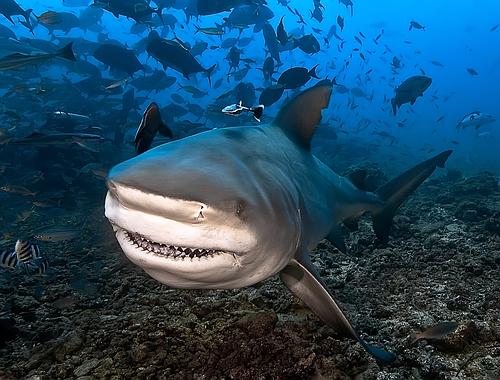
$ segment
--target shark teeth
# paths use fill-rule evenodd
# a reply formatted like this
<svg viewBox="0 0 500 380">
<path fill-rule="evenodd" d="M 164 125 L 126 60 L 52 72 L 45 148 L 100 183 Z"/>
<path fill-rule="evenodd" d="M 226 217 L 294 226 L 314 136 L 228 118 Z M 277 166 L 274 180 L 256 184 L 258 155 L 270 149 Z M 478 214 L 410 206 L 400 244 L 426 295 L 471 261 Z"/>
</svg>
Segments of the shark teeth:
<svg viewBox="0 0 500 380">
<path fill-rule="evenodd" d="M 175 259 L 198 258 L 209 258 L 226 253 L 228 252 L 212 249 L 196 248 L 175 246 L 151 241 L 139 234 L 125 231 L 125 237 L 131 244 L 147 253 Z"/>
</svg>

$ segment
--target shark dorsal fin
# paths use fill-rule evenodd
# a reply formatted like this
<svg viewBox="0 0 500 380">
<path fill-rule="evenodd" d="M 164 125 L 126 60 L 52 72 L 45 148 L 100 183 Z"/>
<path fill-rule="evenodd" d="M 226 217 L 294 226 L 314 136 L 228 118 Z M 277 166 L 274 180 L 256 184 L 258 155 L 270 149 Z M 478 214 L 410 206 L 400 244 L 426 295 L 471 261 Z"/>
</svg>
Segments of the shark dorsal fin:
<svg viewBox="0 0 500 380">
<path fill-rule="evenodd" d="M 321 111 L 328 106 L 332 90 L 332 84 L 330 80 L 324 80 L 311 88 L 301 93 L 286 104 L 279 112 L 273 123 L 275 125 L 281 128 L 295 141 L 299 144 L 308 149 L 310 148 L 310 142 L 317 126 L 321 119 Z"/>
</svg>

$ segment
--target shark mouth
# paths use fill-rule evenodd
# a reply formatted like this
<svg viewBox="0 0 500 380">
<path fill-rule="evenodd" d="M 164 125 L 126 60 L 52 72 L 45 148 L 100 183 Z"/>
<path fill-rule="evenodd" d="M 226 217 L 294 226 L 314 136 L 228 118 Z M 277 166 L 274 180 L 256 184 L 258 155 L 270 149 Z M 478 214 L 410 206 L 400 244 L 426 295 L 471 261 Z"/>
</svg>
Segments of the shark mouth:
<svg viewBox="0 0 500 380">
<path fill-rule="evenodd" d="M 219 250 L 189 247 L 184 247 L 155 242 L 152 241 L 137 233 L 127 231 L 123 230 L 125 239 L 132 245 L 148 254 L 164 257 L 165 258 L 182 260 L 187 259 L 193 259 L 197 258 L 202 259 L 208 259 L 225 254 L 236 255 L 233 253 Z"/>
</svg>

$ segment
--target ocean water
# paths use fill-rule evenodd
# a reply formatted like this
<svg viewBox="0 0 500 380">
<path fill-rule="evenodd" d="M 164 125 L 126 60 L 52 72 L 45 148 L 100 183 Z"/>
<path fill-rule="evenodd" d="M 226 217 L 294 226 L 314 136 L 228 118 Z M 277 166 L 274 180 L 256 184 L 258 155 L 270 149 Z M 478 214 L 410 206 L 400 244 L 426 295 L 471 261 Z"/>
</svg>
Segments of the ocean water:
<svg viewBox="0 0 500 380">
<path fill-rule="evenodd" d="M 494 1 L 354 1 L 272 0 L 211 1 L 207 0 L 45 1 L 0 1 L 0 202 L 0 379 L 22 378 L 329 379 L 497 379 L 500 375 L 500 195 L 499 186 L 500 4 Z M 269 104 L 260 95 L 269 88 L 284 92 Z M 275 47 L 271 78 L 264 77 L 263 66 Z M 281 20 L 286 41 L 275 38 Z M 196 10 L 221 7 L 202 16 Z M 325 167 L 310 158 L 313 153 Z"/>
</svg>

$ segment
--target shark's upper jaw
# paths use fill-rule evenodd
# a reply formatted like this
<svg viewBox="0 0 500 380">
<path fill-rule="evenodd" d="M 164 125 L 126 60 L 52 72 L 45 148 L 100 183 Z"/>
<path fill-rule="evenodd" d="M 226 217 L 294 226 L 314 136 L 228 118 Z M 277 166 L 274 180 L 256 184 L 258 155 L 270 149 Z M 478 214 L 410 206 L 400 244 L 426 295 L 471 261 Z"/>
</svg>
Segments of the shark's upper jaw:
<svg viewBox="0 0 500 380">
<path fill-rule="evenodd" d="M 165 216 L 166 210 L 159 206 L 156 214 L 147 210 L 148 200 L 134 208 L 131 202 L 138 190 L 113 185 L 106 198 L 106 215 L 113 225 L 118 242 L 128 258 L 143 269 L 154 278 L 163 283 L 180 288 L 215 287 L 233 287 L 233 283 L 239 276 L 246 251 L 254 244 L 252 235 L 242 230 L 232 232 L 225 230 L 225 238 L 217 239 L 215 235 L 210 236 L 211 226 L 204 227 L 203 222 L 199 222 L 200 214 L 191 220 L 186 214 L 186 202 L 179 200 L 177 205 L 179 213 L 172 213 L 172 219 Z M 174 200 L 165 198 L 165 203 L 171 207 L 176 204 Z M 158 196 L 149 195 L 151 202 L 155 197 L 157 205 L 162 201 Z M 144 194 L 142 199 L 147 199 L 148 195 Z M 122 194 L 120 199 L 116 194 Z"/>
</svg>

